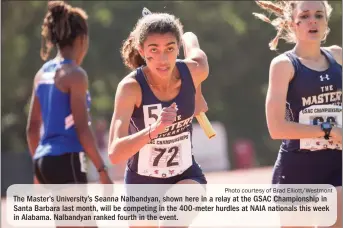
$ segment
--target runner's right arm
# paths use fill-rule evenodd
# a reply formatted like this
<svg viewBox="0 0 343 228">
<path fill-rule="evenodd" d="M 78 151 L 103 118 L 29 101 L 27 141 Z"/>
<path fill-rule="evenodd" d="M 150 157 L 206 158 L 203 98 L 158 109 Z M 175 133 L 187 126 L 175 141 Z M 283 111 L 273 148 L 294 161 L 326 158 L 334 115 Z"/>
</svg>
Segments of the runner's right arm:
<svg viewBox="0 0 343 228">
<path fill-rule="evenodd" d="M 89 124 L 89 115 L 87 109 L 87 105 L 86 101 L 88 86 L 88 77 L 85 71 L 78 70 L 73 72 L 72 72 L 67 81 L 68 89 L 70 96 L 70 102 L 71 110 L 74 121 L 76 131 L 81 144 L 90 159 L 93 163 L 96 168 L 100 169 L 104 167 L 104 163 L 100 155 L 96 142 L 94 134 Z M 109 177 L 106 170 L 103 169 L 99 172 L 100 176 L 100 181 L 104 184 L 111 184 L 112 182 Z"/>
<path fill-rule="evenodd" d="M 40 136 L 40 129 L 42 125 L 41 107 L 40 106 L 39 100 L 36 94 L 36 89 L 39 78 L 41 74 L 41 71 L 38 71 L 34 79 L 32 94 L 31 100 L 30 109 L 27 122 L 26 131 L 26 137 L 30 153 L 32 157 L 33 157 L 37 148 L 39 144 Z"/>
</svg>

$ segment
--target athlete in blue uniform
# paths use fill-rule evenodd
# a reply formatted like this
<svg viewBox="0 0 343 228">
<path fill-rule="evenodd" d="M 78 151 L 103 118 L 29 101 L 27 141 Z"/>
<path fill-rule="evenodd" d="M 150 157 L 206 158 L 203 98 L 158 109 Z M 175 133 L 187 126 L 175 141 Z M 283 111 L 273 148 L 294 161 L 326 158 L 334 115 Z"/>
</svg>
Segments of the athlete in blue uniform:
<svg viewBox="0 0 343 228">
<path fill-rule="evenodd" d="M 87 74 L 80 66 L 88 49 L 88 36 L 87 15 L 82 9 L 73 7 L 61 1 L 53 1 L 48 3 L 48 10 L 42 28 L 42 37 L 46 42 L 47 51 L 41 50 L 41 58 L 46 61 L 52 47 L 57 47 L 58 53 L 54 59 L 47 61 L 35 76 L 30 111 L 27 128 L 27 139 L 30 151 L 34 160 L 35 176 L 39 183 L 46 184 L 56 184 L 87 183 L 85 161 L 85 153 L 90 157 L 100 174 L 100 183 L 112 183 L 109 178 L 103 162 L 98 152 L 90 126 L 89 112 L 90 104 L 90 97 L 88 91 L 88 83 Z M 40 135 L 41 125 L 43 129 L 42 137 Z"/>
<path fill-rule="evenodd" d="M 276 14 L 278 18 L 273 23 L 278 31 L 277 37 L 269 44 L 272 50 L 276 49 L 278 39 L 283 38 L 290 42 L 296 43 L 294 48 L 276 57 L 272 60 L 270 68 L 269 83 L 266 104 L 266 113 L 268 126 L 270 134 L 273 139 L 283 139 L 282 143 L 274 169 L 272 183 L 277 184 L 330 184 L 336 187 L 338 192 L 338 220 L 334 227 L 341 227 L 342 148 L 342 48 L 337 46 L 321 47 L 321 43 L 328 34 L 328 22 L 332 9 L 326 1 L 285 1 L 279 5 L 268 2 L 258 2 L 261 7 Z M 267 22 L 271 21 L 262 15 L 255 15 Z"/>
</svg>

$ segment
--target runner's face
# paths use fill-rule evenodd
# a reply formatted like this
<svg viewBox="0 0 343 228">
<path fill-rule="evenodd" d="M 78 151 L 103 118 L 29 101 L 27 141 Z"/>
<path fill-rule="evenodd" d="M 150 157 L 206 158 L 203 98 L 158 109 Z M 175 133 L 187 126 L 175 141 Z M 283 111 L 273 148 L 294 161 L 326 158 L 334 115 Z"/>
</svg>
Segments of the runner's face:
<svg viewBox="0 0 343 228">
<path fill-rule="evenodd" d="M 170 77 L 175 66 L 179 50 L 178 47 L 178 43 L 176 37 L 171 33 L 161 34 L 155 33 L 149 35 L 145 41 L 142 48 L 139 49 L 140 53 L 145 59 L 149 70 L 159 77 L 161 80 L 165 80 L 165 79 Z"/>
<path fill-rule="evenodd" d="M 325 35 L 327 31 L 328 23 L 326 15 L 326 10 L 324 4 L 320 1 L 302 1 L 297 3 L 296 7 L 293 13 L 293 17 L 294 19 L 292 23 L 292 27 L 294 28 L 294 32 L 296 37 L 298 41 L 308 41 L 321 42 Z"/>
</svg>

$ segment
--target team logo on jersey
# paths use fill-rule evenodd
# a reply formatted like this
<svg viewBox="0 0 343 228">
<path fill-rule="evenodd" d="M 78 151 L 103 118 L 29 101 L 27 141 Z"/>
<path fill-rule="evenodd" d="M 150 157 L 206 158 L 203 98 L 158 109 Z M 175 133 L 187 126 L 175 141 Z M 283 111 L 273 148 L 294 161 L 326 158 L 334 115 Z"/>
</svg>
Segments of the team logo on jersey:
<svg viewBox="0 0 343 228">
<path fill-rule="evenodd" d="M 329 80 L 330 80 L 330 79 L 328 74 L 324 75 L 326 76 L 320 75 L 320 81 L 324 81 L 324 79 Z"/>
<path fill-rule="evenodd" d="M 73 126 L 74 126 L 74 122 L 73 115 L 72 114 L 68 115 L 65 119 L 65 130 L 67 130 Z"/>
<path fill-rule="evenodd" d="M 193 116 L 190 117 L 180 121 L 176 122 L 173 124 L 167 127 L 166 127 L 164 132 L 158 135 L 159 138 L 171 136 L 177 135 L 183 132 L 190 127 L 191 124 L 193 119 Z M 179 119 L 181 119 L 181 116 L 179 116 Z"/>
</svg>

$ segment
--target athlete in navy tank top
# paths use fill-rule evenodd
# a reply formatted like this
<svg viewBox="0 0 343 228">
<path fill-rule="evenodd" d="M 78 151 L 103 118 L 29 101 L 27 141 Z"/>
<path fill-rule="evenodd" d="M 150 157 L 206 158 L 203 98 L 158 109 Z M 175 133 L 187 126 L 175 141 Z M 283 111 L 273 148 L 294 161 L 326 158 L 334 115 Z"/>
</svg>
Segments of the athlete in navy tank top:
<svg viewBox="0 0 343 228">
<path fill-rule="evenodd" d="M 333 227 L 341 227 L 342 193 L 342 48 L 337 46 L 321 47 L 321 42 L 325 40 L 328 33 L 328 22 L 332 9 L 327 1 L 284 1 L 276 3 L 265 3 L 261 1 L 257 4 L 264 9 L 275 12 L 279 23 L 272 23 L 270 19 L 260 14 L 254 14 L 259 18 L 274 25 L 279 32 L 270 44 L 271 49 L 275 51 L 279 37 L 296 44 L 294 49 L 286 52 L 274 58 L 271 62 L 269 76 L 269 85 L 266 102 L 266 113 L 269 132 L 273 139 L 281 139 L 282 143 L 273 171 L 272 184 L 329 184 L 335 186 L 337 191 L 337 220 Z"/>
<path fill-rule="evenodd" d="M 292 63 L 295 71 L 293 78 L 289 84 L 286 102 L 286 120 L 299 123 L 315 125 L 319 125 L 324 122 L 328 121 L 334 126 L 342 126 L 342 120 L 341 95 L 342 87 L 342 66 L 337 62 L 329 51 L 321 47 L 321 53 L 326 59 L 329 65 L 327 69 L 323 71 L 318 71 L 308 68 L 302 63 L 293 51 L 285 53 Z M 305 150 L 323 150 L 327 149 L 342 150 L 342 144 L 332 139 L 328 140 L 321 138 L 313 138 L 295 139 L 283 140 L 280 150 L 281 152 Z"/>
<path fill-rule="evenodd" d="M 157 14 L 153 13 L 140 19 L 131 35 L 123 45 L 122 54 L 125 64 L 133 71 L 120 82 L 117 89 L 114 111 L 110 131 L 109 156 L 112 163 L 118 163 L 127 159 L 127 168 L 125 174 L 125 183 L 132 184 L 157 184 L 196 183 L 206 184 L 206 180 L 199 165 L 195 161 L 192 151 L 192 121 L 197 100 L 195 97 L 201 82 L 208 77 L 208 65 L 206 55 L 200 48 L 196 36 L 192 33 L 186 33 L 182 36 L 182 25 L 170 14 Z M 183 43 L 185 52 L 185 60 L 177 60 L 181 39 Z"/>
<path fill-rule="evenodd" d="M 179 93 L 174 99 L 164 102 L 157 98 L 149 86 L 141 66 L 137 71 L 136 79 L 140 86 L 142 91 L 142 102 L 140 107 L 134 109 L 131 119 L 129 133 L 133 134 L 148 127 L 156 121 L 159 113 L 162 111 L 162 108 L 168 107 L 175 102 L 178 108 L 176 119 L 174 123 L 166 128 L 165 131 L 159 134 L 157 139 L 153 140 L 143 147 L 139 152 L 129 159 L 128 164 L 128 169 L 141 175 L 162 178 L 172 177 L 181 174 L 190 167 L 197 164 L 193 161 L 191 136 L 192 134 L 192 122 L 195 106 L 195 92 L 196 92 L 192 78 L 185 63 L 181 61 L 177 61 L 176 66 L 180 72 L 181 86 Z"/>
<path fill-rule="evenodd" d="M 95 140 L 91 132 L 89 115 L 90 97 L 88 90 L 88 81 L 86 73 L 80 66 L 88 48 L 88 29 L 86 21 L 87 15 L 82 9 L 73 7 L 61 1 L 50 1 L 48 5 L 48 10 L 42 28 L 42 35 L 47 44 L 47 52 L 41 51 L 42 60 L 47 60 L 51 46 L 57 47 L 58 53 L 55 59 L 46 62 L 36 75 L 34 81 L 34 85 L 27 129 L 27 138 L 30 151 L 34 161 L 35 183 L 54 184 L 87 183 L 85 155 L 88 155 L 100 173 L 100 182 L 105 183 L 112 183 L 108 176 L 102 160 L 97 150 Z M 40 136 L 41 128 L 43 134 Z M 63 31 L 66 29 L 71 32 Z"/>
</svg>

